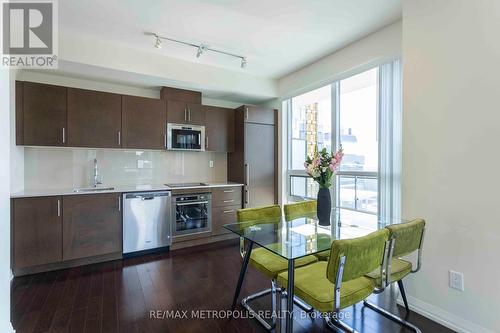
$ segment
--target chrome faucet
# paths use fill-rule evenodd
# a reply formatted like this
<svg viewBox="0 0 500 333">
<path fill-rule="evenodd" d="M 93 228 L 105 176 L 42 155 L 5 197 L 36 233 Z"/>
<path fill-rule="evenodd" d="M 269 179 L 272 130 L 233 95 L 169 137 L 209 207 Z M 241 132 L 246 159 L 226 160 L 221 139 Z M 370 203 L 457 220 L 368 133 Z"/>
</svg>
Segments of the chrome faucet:
<svg viewBox="0 0 500 333">
<path fill-rule="evenodd" d="M 97 187 L 97 186 L 102 184 L 102 182 L 98 179 L 100 178 L 98 174 L 98 160 L 96 159 L 94 159 L 93 180 L 93 187 Z M 101 179 L 102 181 L 102 178 Z"/>
</svg>

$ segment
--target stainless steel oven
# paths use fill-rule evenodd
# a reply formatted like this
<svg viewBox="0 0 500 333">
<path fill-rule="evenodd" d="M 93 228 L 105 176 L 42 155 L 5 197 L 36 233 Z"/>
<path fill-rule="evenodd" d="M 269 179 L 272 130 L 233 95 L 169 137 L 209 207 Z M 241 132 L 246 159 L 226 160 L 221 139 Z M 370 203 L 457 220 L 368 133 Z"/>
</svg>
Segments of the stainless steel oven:
<svg viewBox="0 0 500 333">
<path fill-rule="evenodd" d="M 204 193 L 198 194 L 194 194 L 180 194 L 172 197 L 172 236 L 177 236 L 207 232 L 211 232 L 211 193 Z"/>
<path fill-rule="evenodd" d="M 205 127 L 203 126 L 183 124 L 179 124 L 167 123 L 167 149 L 172 150 L 180 150 L 203 151 L 205 150 Z"/>
</svg>

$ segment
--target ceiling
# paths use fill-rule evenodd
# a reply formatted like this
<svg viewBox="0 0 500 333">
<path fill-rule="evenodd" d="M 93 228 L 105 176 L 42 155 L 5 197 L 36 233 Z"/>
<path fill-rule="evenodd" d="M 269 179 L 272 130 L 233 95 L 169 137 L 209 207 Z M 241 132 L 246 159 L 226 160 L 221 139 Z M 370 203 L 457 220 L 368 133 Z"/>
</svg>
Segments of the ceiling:
<svg viewBox="0 0 500 333">
<path fill-rule="evenodd" d="M 59 0 L 59 17 L 60 33 L 97 39 L 105 42 L 156 53 L 185 60 L 226 68 L 268 78 L 279 78 L 323 57 L 328 54 L 380 28 L 401 18 L 401 0 L 266 0 L 241 1 L 229 0 L 151 0 L 146 1 L 128 0 Z M 240 69 L 240 60 L 222 55 L 205 53 L 199 58 L 195 57 L 196 49 L 164 41 L 162 49 L 154 49 L 154 39 L 146 32 L 155 32 L 162 35 L 206 45 L 246 56 L 248 60 L 247 69 Z"/>
</svg>

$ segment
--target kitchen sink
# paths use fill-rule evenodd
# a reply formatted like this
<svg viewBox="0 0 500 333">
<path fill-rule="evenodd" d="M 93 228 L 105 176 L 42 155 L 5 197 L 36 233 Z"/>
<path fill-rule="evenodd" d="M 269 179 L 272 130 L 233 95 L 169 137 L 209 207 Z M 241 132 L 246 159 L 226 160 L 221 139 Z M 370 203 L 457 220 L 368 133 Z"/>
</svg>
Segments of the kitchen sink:
<svg viewBox="0 0 500 333">
<path fill-rule="evenodd" d="M 73 190 L 73 192 L 77 193 L 82 192 L 92 192 L 109 191 L 114 190 L 114 187 L 102 187 L 94 188 L 96 187 L 91 187 L 89 188 L 78 188 Z"/>
</svg>

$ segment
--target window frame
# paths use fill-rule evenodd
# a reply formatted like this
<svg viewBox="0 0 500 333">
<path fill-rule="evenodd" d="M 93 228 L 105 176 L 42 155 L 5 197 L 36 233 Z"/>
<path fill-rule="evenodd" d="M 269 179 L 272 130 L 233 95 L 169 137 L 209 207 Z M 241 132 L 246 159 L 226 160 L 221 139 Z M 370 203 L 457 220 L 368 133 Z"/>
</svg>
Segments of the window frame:
<svg viewBox="0 0 500 333">
<path fill-rule="evenodd" d="M 287 130 L 286 137 L 287 141 L 285 182 L 286 186 L 286 196 L 289 202 L 299 201 L 314 198 L 292 195 L 291 189 L 292 176 L 309 177 L 304 169 L 298 170 L 291 169 L 292 163 L 292 112 L 293 108 L 292 101 L 295 97 L 326 86 L 330 86 L 331 95 L 331 127 L 332 131 L 331 146 L 338 150 L 340 139 L 340 81 L 373 69 L 377 68 L 377 113 L 378 151 L 378 171 L 338 171 L 335 176 L 334 185 L 331 190 L 332 202 L 334 206 L 351 210 L 358 211 L 380 216 L 393 217 L 398 217 L 400 213 L 400 181 L 398 177 L 400 170 L 400 155 L 401 137 L 398 142 L 393 142 L 395 135 L 400 135 L 401 129 L 400 125 L 393 129 L 388 129 L 388 124 L 393 125 L 393 117 L 398 121 L 401 117 L 401 96 L 395 96 L 394 92 L 401 88 L 401 76 L 400 59 L 396 58 L 389 61 L 362 67 L 352 71 L 333 81 L 312 89 L 307 90 L 282 100 L 282 106 L 286 108 L 286 118 Z M 340 193 L 339 176 L 350 176 L 376 179 L 378 186 L 378 196 L 377 213 L 348 207 L 339 206 Z M 393 111 L 399 107 L 398 113 L 393 116 Z M 388 163 L 389 158 L 395 159 L 395 162 Z M 387 89 L 392 89 L 389 96 L 387 96 Z M 388 82 L 388 78 L 393 81 Z M 392 164 L 389 166 L 384 164 Z"/>
</svg>

